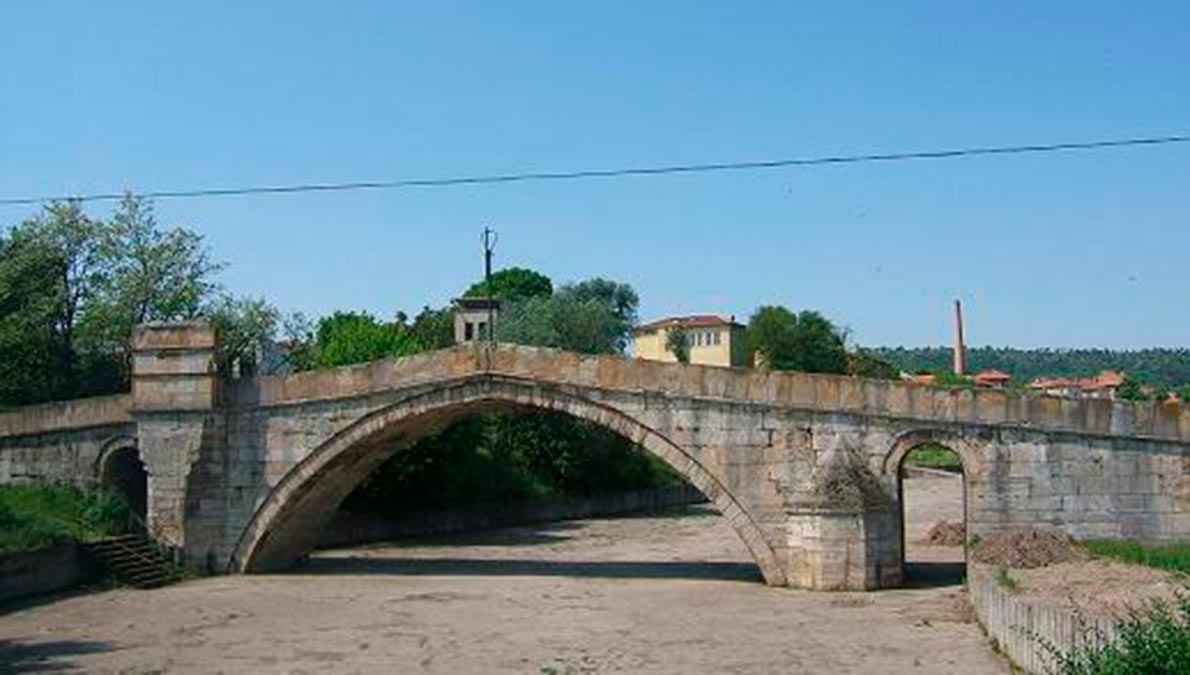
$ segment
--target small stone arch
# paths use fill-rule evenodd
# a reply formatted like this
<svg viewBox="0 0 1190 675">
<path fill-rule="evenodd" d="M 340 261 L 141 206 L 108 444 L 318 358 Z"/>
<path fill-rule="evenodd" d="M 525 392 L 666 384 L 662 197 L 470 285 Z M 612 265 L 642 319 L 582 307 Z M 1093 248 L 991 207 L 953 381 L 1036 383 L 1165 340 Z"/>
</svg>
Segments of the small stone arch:
<svg viewBox="0 0 1190 675">
<path fill-rule="evenodd" d="M 952 429 L 934 427 L 913 429 L 898 435 L 885 454 L 883 462 L 883 474 L 894 484 L 898 505 L 897 511 L 900 557 L 903 575 L 908 574 L 907 522 L 907 507 L 904 483 L 901 469 L 908 454 L 914 449 L 926 443 L 936 444 L 952 451 L 958 456 L 962 465 L 962 521 L 968 537 L 971 520 L 970 513 L 972 482 L 983 470 L 983 451 L 990 439 L 977 434 L 958 432 Z M 963 545 L 964 567 L 967 556 L 966 536 Z M 966 574 L 961 570 L 951 570 L 951 574 Z"/>
<path fill-rule="evenodd" d="M 148 495 L 148 480 L 147 471 L 135 439 L 130 437 L 117 437 L 104 444 L 96 460 L 93 472 L 95 484 L 105 489 L 114 490 L 122 496 L 141 521 L 146 518 Z"/>
<path fill-rule="evenodd" d="M 882 471 L 886 476 L 899 476 L 899 470 L 907 454 L 916 447 L 928 443 L 935 443 L 946 447 L 954 451 L 962 462 L 964 475 L 971 476 L 982 474 L 983 461 L 982 456 L 982 449 L 988 440 L 981 438 L 972 438 L 944 428 L 923 428 L 913 430 L 900 434 L 894 441 L 884 456 Z"/>
<path fill-rule="evenodd" d="M 732 526 L 750 552 L 768 585 L 786 585 L 785 576 L 774 552 L 750 514 L 727 488 L 688 452 L 647 425 L 615 409 L 554 386 L 520 380 L 488 377 L 408 397 L 364 416 L 322 443 L 284 476 L 256 510 L 240 538 L 228 565 L 231 572 L 269 571 L 286 567 L 314 549 L 316 538 L 336 505 L 368 474 L 396 452 L 421 437 L 444 428 L 468 415 L 510 408 L 532 408 L 560 411 L 605 427 L 638 444 L 670 465 L 708 498 Z"/>
</svg>

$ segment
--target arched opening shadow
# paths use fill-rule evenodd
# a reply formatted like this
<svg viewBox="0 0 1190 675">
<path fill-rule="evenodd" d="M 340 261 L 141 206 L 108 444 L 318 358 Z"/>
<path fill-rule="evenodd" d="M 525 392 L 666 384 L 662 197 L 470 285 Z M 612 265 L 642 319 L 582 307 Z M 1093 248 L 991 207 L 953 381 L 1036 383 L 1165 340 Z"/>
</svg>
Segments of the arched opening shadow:
<svg viewBox="0 0 1190 675">
<path fill-rule="evenodd" d="M 99 481 L 102 487 L 121 496 L 138 518 L 138 522 L 144 522 L 147 508 L 147 472 L 135 446 L 122 445 L 111 450 L 101 461 Z"/>
<path fill-rule="evenodd" d="M 901 510 L 901 546 L 904 585 L 908 587 L 932 587 L 963 584 L 966 577 L 967 537 L 966 473 L 961 455 L 949 446 L 936 440 L 925 440 L 906 449 L 897 468 L 899 499 Z"/>
<path fill-rule="evenodd" d="M 783 585 L 785 579 L 772 551 L 752 519 L 725 487 L 687 452 L 639 422 L 610 407 L 535 383 L 489 379 L 480 386 L 465 384 L 421 394 L 370 414 L 324 442 L 287 474 L 258 509 L 241 538 L 230 565 L 232 571 L 279 571 L 310 555 L 324 525 L 348 494 L 383 462 L 418 439 L 475 414 L 533 409 L 558 411 L 618 433 L 666 463 L 709 499 L 742 541 L 755 562 L 748 577 L 762 576 L 768 584 Z M 548 575 L 567 574 L 622 577 L 634 574 L 650 579 L 662 574 L 679 577 L 744 577 L 743 567 L 662 561 L 580 563 L 545 560 L 483 561 L 442 555 L 436 563 L 400 561 L 356 563 L 362 570 L 429 574 L 431 568 L 458 575 L 462 570 L 525 574 L 535 570 Z M 309 571 L 329 571 L 333 565 L 317 562 Z"/>
</svg>

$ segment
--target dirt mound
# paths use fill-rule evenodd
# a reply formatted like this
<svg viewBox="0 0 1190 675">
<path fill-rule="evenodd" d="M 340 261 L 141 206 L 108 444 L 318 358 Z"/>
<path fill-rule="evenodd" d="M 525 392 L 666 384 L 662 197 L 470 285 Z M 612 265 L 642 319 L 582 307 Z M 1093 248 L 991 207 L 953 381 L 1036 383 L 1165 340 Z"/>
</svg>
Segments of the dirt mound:
<svg viewBox="0 0 1190 675">
<path fill-rule="evenodd" d="M 965 525 L 961 522 L 942 520 L 932 526 L 920 543 L 935 546 L 960 546 L 964 544 L 966 537 Z"/>
<path fill-rule="evenodd" d="M 1070 537 L 1060 532 L 1031 528 L 1017 528 L 994 533 L 983 538 L 972 552 L 971 557 L 975 562 L 1027 569 L 1040 567 L 1072 560 L 1079 557 L 1079 551 Z"/>
</svg>

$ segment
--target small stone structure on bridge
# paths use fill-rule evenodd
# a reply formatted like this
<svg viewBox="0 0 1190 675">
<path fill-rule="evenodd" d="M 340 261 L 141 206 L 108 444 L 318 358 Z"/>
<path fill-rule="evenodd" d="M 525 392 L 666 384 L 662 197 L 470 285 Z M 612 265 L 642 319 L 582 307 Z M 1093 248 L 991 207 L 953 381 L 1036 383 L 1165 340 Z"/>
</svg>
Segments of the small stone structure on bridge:
<svg viewBox="0 0 1190 675">
<path fill-rule="evenodd" d="M 152 533 L 191 562 L 228 572 L 275 570 L 290 565 L 311 551 L 323 526 L 352 489 L 387 458 L 421 437 L 473 413 L 524 408 L 556 410 L 608 427 L 663 459 L 713 502 L 748 547 L 768 584 L 820 589 L 872 589 L 900 584 L 904 550 L 899 472 L 905 453 L 926 441 L 953 447 L 964 463 L 968 531 L 976 535 L 1011 526 L 1055 526 L 1076 537 L 1129 538 L 1162 541 L 1190 538 L 1190 411 L 1177 404 L 1078 401 L 844 377 L 662 363 L 506 345 L 470 344 L 400 359 L 286 376 L 220 382 L 214 370 L 215 334 L 203 324 L 141 326 L 135 334 L 132 394 L 25 407 L 0 413 L 0 481 L 55 480 L 84 484 L 103 482 L 113 453 L 135 449 L 148 472 L 147 516 Z"/>
</svg>

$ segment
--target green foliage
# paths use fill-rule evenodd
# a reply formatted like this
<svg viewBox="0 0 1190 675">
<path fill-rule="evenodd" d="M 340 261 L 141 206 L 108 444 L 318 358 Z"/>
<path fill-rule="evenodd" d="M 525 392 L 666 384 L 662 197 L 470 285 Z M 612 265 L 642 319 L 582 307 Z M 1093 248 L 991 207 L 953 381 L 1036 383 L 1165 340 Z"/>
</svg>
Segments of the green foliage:
<svg viewBox="0 0 1190 675">
<path fill-rule="evenodd" d="M 676 360 L 680 363 L 689 363 L 690 353 L 690 337 L 688 332 L 684 327 L 676 326 L 668 329 L 666 333 L 666 339 L 665 348 L 669 351 L 674 354 Z"/>
<path fill-rule="evenodd" d="M 1026 382 L 1041 376 L 1092 376 L 1104 370 L 1122 370 L 1144 381 L 1168 387 L 1190 385 L 1190 348 L 1160 348 L 1125 351 L 1102 349 L 1021 349 L 1001 347 L 968 348 L 967 355 L 968 366 L 972 371 L 993 368 L 1007 373 L 1019 382 Z M 950 370 L 953 351 L 947 347 L 913 348 L 898 347 L 894 348 L 873 348 L 868 351 L 907 372 L 938 371 Z"/>
<path fill-rule="evenodd" d="M 196 317 L 215 287 L 211 279 L 220 266 L 211 261 L 199 235 L 184 229 L 159 230 L 147 201 L 127 195 L 109 221 L 93 219 L 84 214 L 77 202 L 57 202 L 47 205 L 38 216 L 19 224 L 0 240 L 0 354 L 0 405 L 14 405 L 116 392 L 127 388 L 130 357 L 129 348 L 132 327 L 138 322 L 179 320 Z"/>
<path fill-rule="evenodd" d="M 332 367 L 367 362 L 384 358 L 403 356 L 423 351 L 421 346 L 402 321 L 382 322 L 366 312 L 337 312 L 320 320 L 309 343 L 291 354 L 296 369 L 301 370 Z"/>
<path fill-rule="evenodd" d="M 575 496 L 676 484 L 680 479 L 658 460 L 635 447 L 631 442 L 605 429 L 556 412 L 541 411 L 517 414 L 495 414 L 470 417 L 436 434 L 424 438 L 398 452 L 367 479 L 343 504 L 347 510 L 395 515 L 411 511 L 512 503 L 558 496 Z"/>
<path fill-rule="evenodd" d="M 1020 586 L 1019 582 L 1011 574 L 1007 567 L 1002 565 L 997 568 L 995 575 L 995 580 L 998 585 L 1010 591 L 1015 591 L 1019 590 Z"/>
<path fill-rule="evenodd" d="M 130 531 L 134 526 L 134 519 L 128 505 L 115 494 L 99 491 L 83 491 L 70 486 L 43 484 L 21 484 L 17 485 L 0 485 L 0 550 L 22 550 L 46 547 L 69 537 L 84 541 Z"/>
<path fill-rule="evenodd" d="M 955 451 L 942 445 L 931 443 L 926 443 L 910 450 L 904 458 L 904 465 L 929 468 L 961 473 L 963 469 L 961 459 Z"/>
<path fill-rule="evenodd" d="M 254 373 L 258 367 L 257 359 L 272 342 L 275 336 L 280 318 L 278 311 L 262 298 L 238 298 L 231 296 L 222 296 L 207 310 L 210 321 L 219 338 L 219 351 L 215 357 L 221 373 L 230 373 L 234 364 L 238 366 L 243 375 Z"/>
<path fill-rule="evenodd" d="M 869 378 L 894 380 L 900 378 L 900 372 L 896 367 L 865 350 L 860 349 L 847 355 L 847 362 L 846 373 L 850 375 Z"/>
<path fill-rule="evenodd" d="M 511 267 L 492 273 L 490 288 L 485 280 L 474 283 L 463 295 L 469 297 L 492 297 L 515 303 L 534 298 L 548 297 L 553 294 L 553 284 L 547 276 L 532 270 L 516 267 Z"/>
<path fill-rule="evenodd" d="M 601 279 L 565 285 L 550 297 L 535 297 L 510 305 L 502 311 L 496 327 L 496 339 L 502 342 L 555 348 L 589 354 L 608 353 L 622 353 L 628 343 L 636 314 L 637 296 L 630 286 Z"/>
<path fill-rule="evenodd" d="M 223 267 L 211 260 L 199 234 L 182 228 L 160 229 L 156 223 L 151 204 L 143 198 L 125 195 L 110 222 L 100 225 L 94 234 L 98 242 L 97 276 L 92 300 L 87 307 L 80 330 L 82 339 L 93 343 L 93 348 L 110 352 L 127 352 L 133 327 L 141 323 L 192 319 L 198 317 L 204 304 L 218 289 L 211 278 Z"/>
<path fill-rule="evenodd" d="M 454 345 L 454 318 L 453 313 L 449 308 L 439 309 L 433 309 L 425 305 L 422 310 L 414 318 L 408 329 L 414 340 L 425 349 L 432 350 L 446 348 Z"/>
<path fill-rule="evenodd" d="M 751 351 L 760 353 L 763 362 L 773 369 L 823 373 L 846 373 L 848 364 L 844 333 L 818 312 L 811 310 L 795 313 L 782 306 L 762 306 L 751 317 L 747 331 L 747 341 Z"/>
<path fill-rule="evenodd" d="M 1051 645 L 1043 645 L 1055 658 L 1055 667 L 1051 670 L 1058 675 L 1190 675 L 1190 595 L 1183 593 L 1175 603 L 1155 602 L 1143 611 L 1134 611 L 1117 624 L 1117 637 L 1113 640 L 1105 640 L 1103 635 L 1084 627 L 1084 642 L 1093 645 L 1067 653 L 1061 653 Z"/>
<path fill-rule="evenodd" d="M 1132 540 L 1089 540 L 1081 543 L 1092 556 L 1118 559 L 1124 561 L 1172 571 L 1190 574 L 1190 542 L 1171 544 L 1154 545 Z"/>
</svg>

